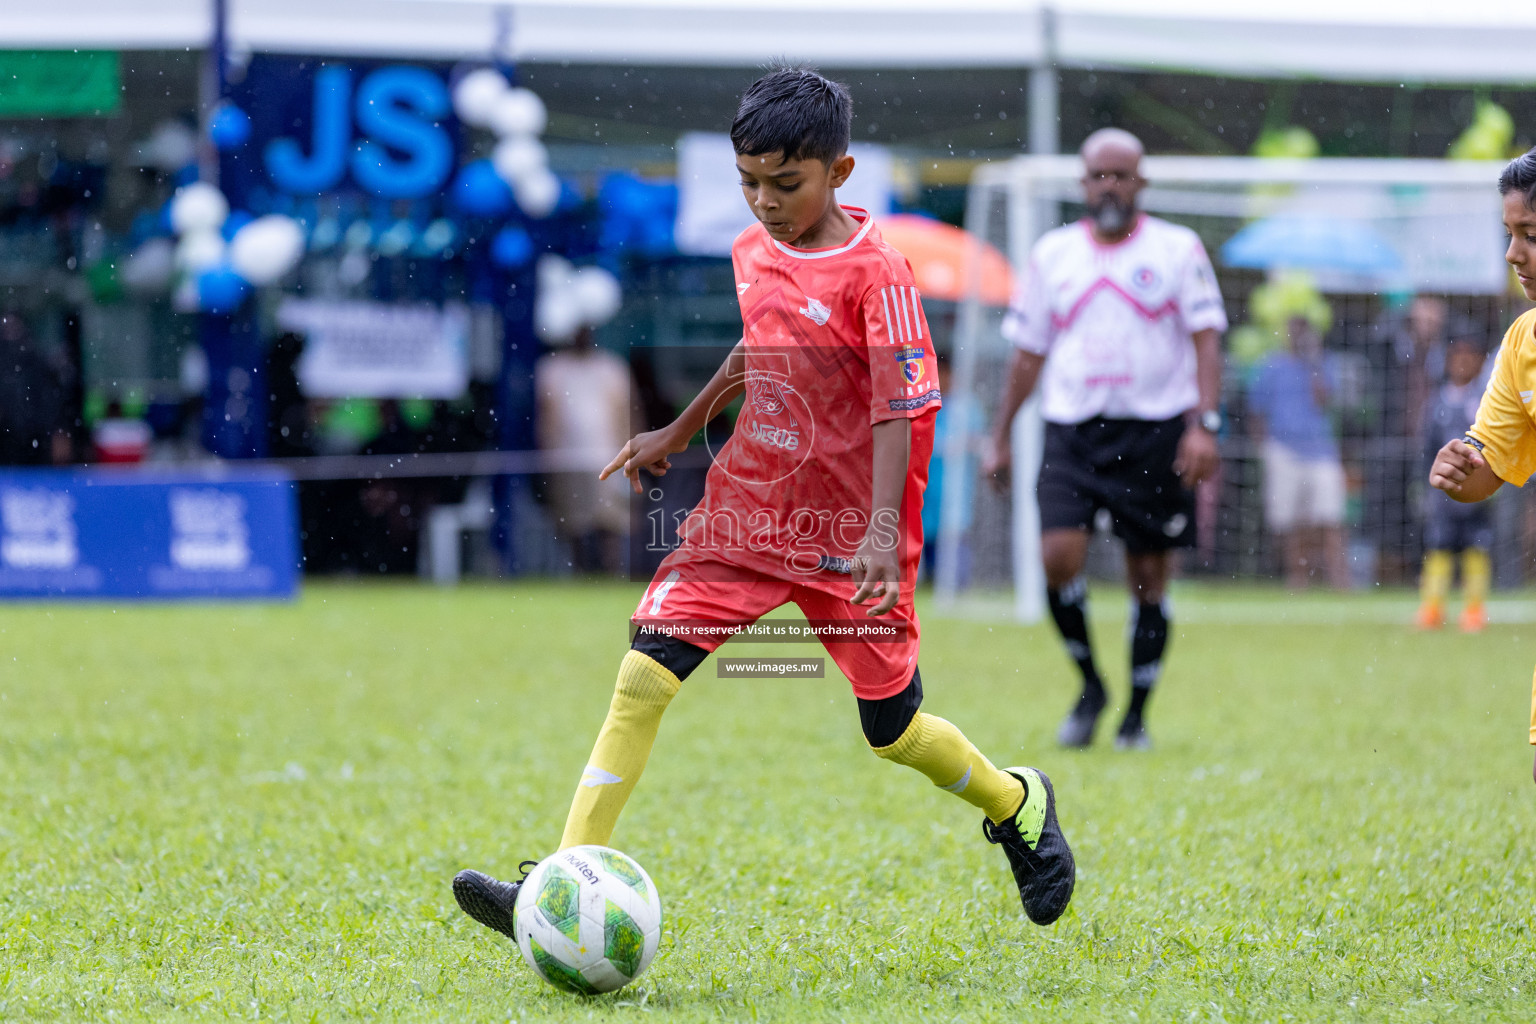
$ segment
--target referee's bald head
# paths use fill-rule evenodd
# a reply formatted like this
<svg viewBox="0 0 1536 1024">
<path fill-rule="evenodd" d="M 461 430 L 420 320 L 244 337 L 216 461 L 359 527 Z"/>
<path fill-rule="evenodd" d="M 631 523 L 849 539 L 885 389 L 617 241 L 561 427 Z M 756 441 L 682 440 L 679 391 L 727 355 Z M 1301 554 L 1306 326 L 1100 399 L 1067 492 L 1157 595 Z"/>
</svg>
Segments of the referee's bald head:
<svg viewBox="0 0 1536 1024">
<path fill-rule="evenodd" d="M 1112 151 L 1132 156 L 1138 163 L 1145 152 L 1142 142 L 1133 134 L 1122 129 L 1110 127 L 1097 130 L 1089 135 L 1081 145 L 1079 152 L 1085 162 L 1092 163 L 1095 155 Z"/>
</svg>

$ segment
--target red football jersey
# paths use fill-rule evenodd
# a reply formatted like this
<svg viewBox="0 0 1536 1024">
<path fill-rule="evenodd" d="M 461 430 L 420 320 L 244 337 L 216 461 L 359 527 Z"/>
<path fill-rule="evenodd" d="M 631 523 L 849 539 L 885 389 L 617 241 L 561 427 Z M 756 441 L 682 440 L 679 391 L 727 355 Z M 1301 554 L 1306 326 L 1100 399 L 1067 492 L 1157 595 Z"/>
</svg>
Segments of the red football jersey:
<svg viewBox="0 0 1536 1024">
<path fill-rule="evenodd" d="M 869 528 L 872 497 L 872 424 L 895 418 L 912 419 L 912 441 L 900 523 L 876 524 L 882 536 L 898 548 L 903 582 L 914 582 L 922 543 L 921 506 L 933 441 L 933 414 L 941 400 L 932 341 L 907 259 L 885 243 L 867 211 L 844 207 L 860 228 L 843 246 L 803 250 L 776 241 L 758 224 L 738 236 L 732 255 L 744 327 L 746 394 L 732 437 L 721 447 L 707 477 L 705 496 L 682 527 L 686 546 L 768 574 L 841 594 L 853 591 L 841 561 L 855 554 Z"/>
</svg>

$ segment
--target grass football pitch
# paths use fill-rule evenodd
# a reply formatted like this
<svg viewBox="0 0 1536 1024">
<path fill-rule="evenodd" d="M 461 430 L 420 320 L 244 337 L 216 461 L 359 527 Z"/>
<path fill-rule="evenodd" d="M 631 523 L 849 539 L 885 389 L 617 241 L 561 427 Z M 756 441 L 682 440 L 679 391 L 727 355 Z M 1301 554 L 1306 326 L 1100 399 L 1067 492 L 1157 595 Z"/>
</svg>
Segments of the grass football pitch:
<svg viewBox="0 0 1536 1024">
<path fill-rule="evenodd" d="M 1408 595 L 1316 596 L 1186 585 L 1178 589 L 1169 664 L 1149 717 L 1154 751 L 1115 753 L 1108 718 L 1092 751 L 1061 752 L 1052 736 L 1075 690 L 1070 666 L 1048 626 L 1022 628 L 997 619 L 926 617 L 922 664 L 929 711 L 954 720 L 999 764 L 1033 764 L 1051 773 L 1080 870 L 1074 904 L 1058 924 L 1042 930 L 1025 921 L 999 849 L 983 842 L 978 811 L 866 751 L 848 687 L 829 664 L 828 680 L 721 680 L 707 661 L 671 706 L 647 772 L 613 840 L 652 872 L 667 910 L 661 954 L 631 989 L 583 1001 L 543 985 L 506 942 L 459 914 L 447 883 L 465 865 L 501 872 L 551 851 L 610 694 L 638 586 L 529 584 L 458 589 L 313 584 L 290 606 L 0 605 L 0 1020 L 875 1021 L 1526 1021 L 1536 1003 L 1532 907 L 1536 818 L 1526 726 L 1536 626 L 1521 600 L 1505 598 L 1483 636 L 1411 633 Z M 1120 702 L 1125 695 L 1124 595 L 1102 586 L 1092 596 L 1100 658 Z M 777 655 L 817 652 L 775 645 L 741 651 Z"/>
</svg>

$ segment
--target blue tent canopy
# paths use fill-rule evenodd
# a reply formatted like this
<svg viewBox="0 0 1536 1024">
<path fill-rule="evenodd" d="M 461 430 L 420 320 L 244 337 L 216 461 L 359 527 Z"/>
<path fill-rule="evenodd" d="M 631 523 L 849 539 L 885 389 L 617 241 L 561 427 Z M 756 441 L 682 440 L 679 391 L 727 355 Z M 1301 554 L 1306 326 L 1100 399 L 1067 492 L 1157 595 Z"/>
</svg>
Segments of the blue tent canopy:
<svg viewBox="0 0 1536 1024">
<path fill-rule="evenodd" d="M 1386 275 L 1401 272 L 1404 264 L 1391 246 L 1360 221 L 1319 215 L 1281 215 L 1254 222 L 1239 231 L 1220 248 L 1221 259 L 1227 266 L 1264 269 L 1277 268 L 1334 271 L 1366 275 Z"/>
</svg>

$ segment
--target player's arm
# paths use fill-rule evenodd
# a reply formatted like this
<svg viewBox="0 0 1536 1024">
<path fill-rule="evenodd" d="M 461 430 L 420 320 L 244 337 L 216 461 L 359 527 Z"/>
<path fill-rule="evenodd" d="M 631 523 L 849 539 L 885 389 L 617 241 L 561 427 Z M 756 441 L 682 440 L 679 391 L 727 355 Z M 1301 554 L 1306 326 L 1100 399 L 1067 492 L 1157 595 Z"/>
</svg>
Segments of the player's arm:
<svg viewBox="0 0 1536 1024">
<path fill-rule="evenodd" d="M 599 479 L 606 479 L 620 469 L 629 480 L 635 493 L 642 493 L 639 471 L 643 468 L 655 476 L 663 476 L 670 467 L 669 455 L 686 450 L 692 438 L 715 415 L 745 389 L 745 366 L 744 341 L 739 341 L 705 387 L 672 423 L 656 430 L 639 434 L 631 439 L 599 474 Z"/>
<path fill-rule="evenodd" d="M 1005 488 L 1011 465 L 1011 430 L 1013 421 L 1022 405 L 1034 391 L 1046 356 L 1015 347 L 1009 366 L 996 418 L 991 431 L 990 450 L 983 461 L 982 470 L 984 476 L 1000 489 Z"/>
<path fill-rule="evenodd" d="M 1219 411 L 1222 362 L 1220 335 L 1215 328 L 1205 328 L 1192 333 L 1192 340 L 1196 355 L 1196 373 L 1199 398 L 1180 443 L 1174 468 L 1186 487 L 1192 488 L 1215 472 L 1220 462 L 1216 436 L 1200 425 L 1203 413 Z"/>
<path fill-rule="evenodd" d="M 1505 483 L 1492 469 L 1479 451 L 1462 439 L 1449 441 L 1436 455 L 1429 476 L 1430 485 L 1443 491 L 1459 502 L 1474 503 L 1487 499 Z"/>
<path fill-rule="evenodd" d="M 873 425 L 872 492 L 869 529 L 852 562 L 852 577 L 859 586 L 851 601 L 861 605 L 873 598 L 879 600 L 866 614 L 873 616 L 885 614 L 897 604 L 900 592 L 900 546 L 904 533 L 901 517 L 901 505 L 907 479 L 911 440 L 911 420 L 905 416 L 879 421 Z"/>
</svg>

